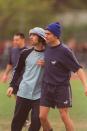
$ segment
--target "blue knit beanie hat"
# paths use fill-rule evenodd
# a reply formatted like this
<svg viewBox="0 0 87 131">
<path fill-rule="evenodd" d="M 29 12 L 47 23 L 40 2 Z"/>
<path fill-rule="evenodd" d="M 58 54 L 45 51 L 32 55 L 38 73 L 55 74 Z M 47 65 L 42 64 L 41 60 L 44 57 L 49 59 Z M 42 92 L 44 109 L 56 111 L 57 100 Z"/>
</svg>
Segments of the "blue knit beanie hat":
<svg viewBox="0 0 87 131">
<path fill-rule="evenodd" d="M 45 29 L 49 31 L 55 35 L 55 36 L 59 38 L 61 34 L 61 26 L 59 22 L 56 22 L 49 24 Z"/>
</svg>

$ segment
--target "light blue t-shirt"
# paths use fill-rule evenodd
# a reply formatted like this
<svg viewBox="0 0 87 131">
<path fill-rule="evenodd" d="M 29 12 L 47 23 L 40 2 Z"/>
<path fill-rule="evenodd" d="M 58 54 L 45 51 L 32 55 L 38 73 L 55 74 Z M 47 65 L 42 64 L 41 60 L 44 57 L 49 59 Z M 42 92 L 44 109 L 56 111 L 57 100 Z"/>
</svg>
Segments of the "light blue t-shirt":
<svg viewBox="0 0 87 131">
<path fill-rule="evenodd" d="M 19 86 L 19 90 L 18 91 L 17 96 L 28 99 L 35 100 L 40 98 L 41 92 L 41 87 L 43 74 L 44 68 L 43 66 L 37 65 L 37 61 L 39 60 L 43 60 L 44 58 L 44 52 L 40 52 L 35 50 L 33 50 L 27 57 L 25 61 L 25 72 L 24 70 L 23 78 Z"/>
</svg>

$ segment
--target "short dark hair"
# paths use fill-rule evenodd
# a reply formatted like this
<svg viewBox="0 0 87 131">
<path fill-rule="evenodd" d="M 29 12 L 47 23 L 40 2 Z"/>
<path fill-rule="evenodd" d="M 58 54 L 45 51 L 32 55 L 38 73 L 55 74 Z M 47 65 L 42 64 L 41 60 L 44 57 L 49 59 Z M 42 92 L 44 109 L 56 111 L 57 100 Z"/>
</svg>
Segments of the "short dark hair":
<svg viewBox="0 0 87 131">
<path fill-rule="evenodd" d="M 15 33 L 14 36 L 20 36 L 21 39 L 25 39 L 25 35 L 23 33 L 19 32 L 17 33 Z"/>
</svg>

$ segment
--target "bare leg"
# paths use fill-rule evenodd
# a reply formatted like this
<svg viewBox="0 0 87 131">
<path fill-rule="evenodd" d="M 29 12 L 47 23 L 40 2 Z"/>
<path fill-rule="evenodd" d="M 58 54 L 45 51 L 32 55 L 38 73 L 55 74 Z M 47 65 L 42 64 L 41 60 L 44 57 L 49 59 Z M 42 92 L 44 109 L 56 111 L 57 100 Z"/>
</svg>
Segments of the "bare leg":
<svg viewBox="0 0 87 131">
<path fill-rule="evenodd" d="M 48 121 L 48 117 L 47 119 L 50 108 L 48 107 L 40 106 L 40 117 L 39 115 L 41 123 L 41 124 L 43 128 L 43 131 L 50 131 L 52 129 L 50 123 Z"/>
<path fill-rule="evenodd" d="M 69 116 L 68 109 L 69 108 L 60 108 L 59 110 L 61 118 L 64 123 L 66 130 L 67 131 L 74 131 L 74 128 L 73 123 Z"/>
</svg>

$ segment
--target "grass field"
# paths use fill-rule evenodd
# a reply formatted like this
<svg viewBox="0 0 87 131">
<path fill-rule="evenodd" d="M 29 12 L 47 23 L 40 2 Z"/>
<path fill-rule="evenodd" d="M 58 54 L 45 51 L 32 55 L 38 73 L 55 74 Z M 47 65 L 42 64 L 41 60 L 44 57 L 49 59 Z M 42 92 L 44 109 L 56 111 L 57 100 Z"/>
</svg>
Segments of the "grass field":
<svg viewBox="0 0 87 131">
<path fill-rule="evenodd" d="M 70 114 L 72 119 L 73 119 L 75 126 L 76 131 L 87 131 L 87 98 L 84 94 L 84 93 L 81 83 L 80 84 L 79 80 L 72 80 L 71 84 L 72 84 L 73 100 L 73 108 L 70 109 Z M 7 84 L 2 84 L 1 82 L 0 87 L 0 131 L 10 131 L 10 125 L 12 117 L 15 104 L 15 100 L 14 97 L 10 98 L 9 99 L 6 95 L 7 86 L 8 88 Z M 65 131 L 64 125 L 63 124 L 59 116 L 59 114 L 57 110 L 57 109 L 55 110 L 51 110 L 51 112 L 49 114 L 49 119 L 54 129 L 54 131 Z M 24 129 L 24 131 L 26 130 L 27 131 L 27 129 Z"/>
</svg>

